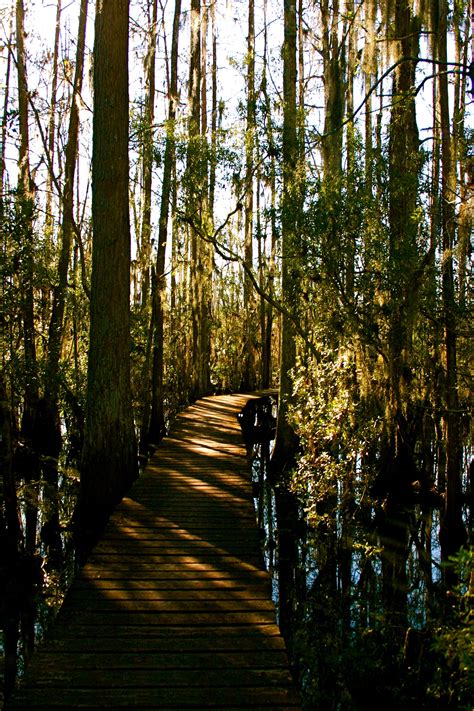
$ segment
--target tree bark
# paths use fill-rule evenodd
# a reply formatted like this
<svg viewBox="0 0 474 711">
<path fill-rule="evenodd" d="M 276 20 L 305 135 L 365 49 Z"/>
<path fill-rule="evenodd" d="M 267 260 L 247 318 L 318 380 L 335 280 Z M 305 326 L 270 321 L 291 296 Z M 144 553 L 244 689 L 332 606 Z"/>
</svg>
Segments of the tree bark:
<svg viewBox="0 0 474 711">
<path fill-rule="evenodd" d="M 457 326 L 453 255 L 456 226 L 455 212 L 456 192 L 455 156 L 453 149 L 453 138 L 450 128 L 450 116 L 447 72 L 443 68 L 447 66 L 447 28 L 448 6 L 446 0 L 434 0 L 437 11 L 437 50 L 441 69 L 438 75 L 441 140 L 441 225 L 443 258 L 442 281 L 442 291 L 444 319 L 445 383 L 445 407 L 446 477 L 445 504 L 440 524 L 440 540 L 442 557 L 444 561 L 457 552 L 467 539 L 462 517 L 462 493 L 461 476 L 462 454 L 460 431 L 458 386 L 457 377 Z M 453 580 L 452 571 L 448 568 L 445 572 L 446 583 L 450 584 Z"/>
<path fill-rule="evenodd" d="M 297 231 L 299 204 L 299 196 L 297 169 L 298 154 L 296 89 L 297 85 L 296 40 L 296 8 L 289 0 L 285 0 L 284 6 L 285 26 L 283 53 L 284 68 L 283 77 L 284 116 L 283 133 L 283 186 L 282 209 L 282 270 L 281 283 L 283 304 L 291 311 L 295 311 L 299 297 L 299 251 L 297 241 Z M 292 460 L 295 453 L 296 438 L 288 420 L 288 407 L 292 394 L 291 372 L 296 362 L 296 334 L 293 321 L 285 314 L 281 314 L 280 375 L 279 399 L 276 440 L 271 465 L 283 469 L 287 460 Z"/>
<path fill-rule="evenodd" d="M 96 9 L 94 53 L 94 102 L 92 180 L 93 243 L 90 316 L 90 336 L 86 417 L 81 473 L 81 522 L 86 547 L 114 507 L 137 475 L 137 465 L 130 381 L 130 235 L 128 177 L 129 166 L 128 149 L 128 0 L 98 0 Z"/>
<path fill-rule="evenodd" d="M 147 54 L 145 60 L 146 90 L 144 114 L 143 118 L 142 173 L 143 186 L 142 193 L 142 208 L 140 238 L 141 294 L 141 304 L 144 309 L 148 303 L 150 288 L 151 227 L 152 188 L 153 174 L 154 146 L 155 87 L 157 23 L 158 0 L 153 0 L 151 24 Z"/>
<path fill-rule="evenodd" d="M 247 66 L 247 105 L 245 151 L 245 190 L 244 259 L 246 270 L 244 277 L 244 315 L 245 313 L 243 352 L 244 356 L 243 377 L 243 390 L 254 390 L 256 382 L 255 371 L 256 350 L 255 335 L 257 318 L 253 288 L 247 270 L 253 272 L 253 236 L 254 214 L 254 148 L 256 124 L 255 111 L 256 106 L 255 87 L 255 11 L 254 0 L 249 0 L 248 19 L 247 54 L 246 60 Z"/>
<path fill-rule="evenodd" d="M 200 0 L 191 0 L 191 11 L 190 66 L 188 96 L 189 110 L 188 147 L 186 173 L 187 185 L 187 211 L 191 221 L 190 230 L 191 255 L 190 274 L 191 317 L 192 325 L 192 381 L 190 399 L 194 400 L 210 392 L 210 289 L 212 276 L 210 270 L 212 263 L 209 246 L 200 236 L 194 225 L 200 226 L 205 232 L 209 230 L 207 157 L 203 154 L 206 137 L 204 131 L 206 124 L 203 120 L 202 103 L 203 59 L 202 55 L 201 16 L 202 9 Z"/>
<path fill-rule="evenodd" d="M 296 505 L 294 496 L 289 492 L 285 476 L 293 465 L 296 452 L 296 436 L 288 420 L 288 408 L 292 393 L 291 371 L 296 362 L 296 336 L 294 322 L 285 314 L 281 314 L 281 327 L 280 378 L 276 439 L 271 464 L 271 473 L 276 485 L 276 503 L 279 534 L 279 570 L 280 624 L 283 634 L 288 634 L 294 609 L 296 552 L 295 529 Z M 299 254 L 297 244 L 297 218 L 299 207 L 299 197 L 297 171 L 298 150 L 297 131 L 297 105 L 296 101 L 297 81 L 297 37 L 296 6 L 289 0 L 284 1 L 283 87 L 284 109 L 283 142 L 282 249 L 282 300 L 287 308 L 294 310 L 299 298 Z"/>
<path fill-rule="evenodd" d="M 51 436 L 56 440 L 59 454 L 60 440 L 60 433 L 58 403 L 59 381 L 59 367 L 63 337 L 64 319 L 74 226 L 74 192 L 75 172 L 77 161 L 79 126 L 79 99 L 82 87 L 88 0 L 81 0 L 79 19 L 74 81 L 71 102 L 67 143 L 65 153 L 64 185 L 62 197 L 62 208 L 61 239 L 58 266 L 58 281 L 53 293 L 53 299 L 48 338 L 48 349 L 45 385 L 45 397 L 51 410 L 56 430 Z"/>
<path fill-rule="evenodd" d="M 39 385 L 38 381 L 34 313 L 34 284 L 33 229 L 34 199 L 34 186 L 31 176 L 30 167 L 28 91 L 24 37 L 24 0 L 17 0 L 16 5 L 17 74 L 18 78 L 18 102 L 20 137 L 19 152 L 19 175 L 17 205 L 17 221 L 20 232 L 22 271 L 22 282 L 21 286 L 25 377 L 24 412 L 22 424 L 22 430 L 27 439 L 31 437 L 35 410 L 38 400 Z"/>
<path fill-rule="evenodd" d="M 389 237 L 390 303 L 388 343 L 389 357 L 389 395 L 386 440 L 380 466 L 380 476 L 388 481 L 386 504 L 381 512 L 379 531 L 384 549 L 382 555 L 384 604 L 388 632 L 393 638 L 396 647 L 402 644 L 408 625 L 408 598 L 407 569 L 409 538 L 408 530 L 411 502 L 409 494 L 410 481 L 416 479 L 416 466 L 412 450 L 413 442 L 410 436 L 412 411 L 406 385 L 410 376 L 409 368 L 413 325 L 418 293 L 415 275 L 419 267 L 416 213 L 420 164 L 418 131 L 416 119 L 414 86 L 420 27 L 413 13 L 411 0 L 397 0 L 394 9 L 394 33 L 391 39 L 395 47 L 395 56 L 400 62 L 394 71 L 389 136 L 389 212 L 390 232 Z"/>
<path fill-rule="evenodd" d="M 56 117 L 58 111 L 57 102 L 58 66 L 61 8 L 62 0 L 57 0 L 55 27 L 51 92 L 51 100 L 48 130 L 48 148 L 51 167 L 54 167 L 55 141 Z M 53 227 L 53 211 L 52 207 L 53 195 L 53 175 L 48 170 L 46 192 L 46 205 L 45 209 L 46 215 L 45 226 L 47 235 L 52 239 Z"/>
<path fill-rule="evenodd" d="M 271 197 L 270 221 L 271 241 L 270 252 L 268 260 L 267 274 L 263 275 L 263 264 L 260 264 L 262 292 L 266 284 L 266 290 L 269 296 L 273 298 L 275 290 L 276 262 L 277 240 L 278 242 L 276 219 L 277 192 L 276 185 L 276 149 L 272 121 L 272 106 L 267 88 L 268 36 L 268 30 L 266 18 L 267 14 L 267 0 L 264 1 L 264 51 L 262 75 L 260 88 L 263 99 L 265 115 L 265 127 L 269 156 L 269 178 Z M 274 316 L 273 307 L 270 300 L 266 301 L 262 295 L 260 304 L 261 314 L 261 333 L 262 347 L 261 370 L 261 387 L 266 388 L 270 386 L 272 373 L 272 338 L 274 322 Z M 264 277 L 268 281 L 265 285 Z"/>
<path fill-rule="evenodd" d="M 7 63 L 5 75 L 5 84 L 2 118 L 1 140 L 0 147 L 0 218 L 3 216 L 5 200 L 5 182 L 6 162 L 5 158 L 7 134 L 7 124 L 9 104 L 10 94 L 10 84 L 12 49 L 13 32 L 12 27 L 12 21 L 11 19 L 10 30 L 8 40 Z"/>
<path fill-rule="evenodd" d="M 179 27 L 181 11 L 181 0 L 176 0 L 173 25 L 169 95 L 167 127 L 163 171 L 163 176 L 160 211 L 157 255 L 156 264 L 156 283 L 154 288 L 152 305 L 154 318 L 152 387 L 152 402 L 149 432 L 149 440 L 154 443 L 159 442 L 165 432 L 164 389 L 164 358 L 163 349 L 165 313 L 164 308 L 166 296 L 165 262 L 166 250 L 168 239 L 168 226 L 172 188 L 172 179 L 175 163 L 175 133 L 176 107 L 178 99 L 178 69 Z"/>
</svg>

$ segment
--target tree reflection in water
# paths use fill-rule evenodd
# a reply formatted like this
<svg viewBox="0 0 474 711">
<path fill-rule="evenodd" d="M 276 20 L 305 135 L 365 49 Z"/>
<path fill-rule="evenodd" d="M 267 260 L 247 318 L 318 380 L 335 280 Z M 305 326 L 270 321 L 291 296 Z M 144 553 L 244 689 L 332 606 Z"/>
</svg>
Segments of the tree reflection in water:
<svg viewBox="0 0 474 711">
<path fill-rule="evenodd" d="M 73 515 L 79 487 L 79 473 L 72 462 L 63 453 L 59 460 L 45 454 L 39 455 L 25 444 L 19 444 L 13 457 L 13 477 L 16 482 L 16 516 L 19 522 L 17 527 L 1 522 L 1 535 L 4 540 L 0 561 L 0 607 L 1 623 L 0 652 L 3 657 L 3 697 L 7 698 L 21 676 L 37 642 L 41 640 L 60 607 L 75 573 L 75 556 L 73 534 Z M 10 511 L 10 519 L 14 520 L 15 514 Z"/>
<path fill-rule="evenodd" d="M 406 536 L 407 546 L 403 551 L 406 579 L 404 583 L 407 625 L 401 638 L 392 635 L 387 620 L 391 619 L 388 557 L 402 537 L 392 542 L 371 509 L 354 523 L 349 536 L 339 520 L 315 527 L 310 523 L 291 488 L 290 473 L 285 473 L 278 488 L 270 479 L 269 466 L 275 430 L 276 399 L 268 396 L 251 399 L 239 418 L 250 459 L 256 515 L 261 534 L 263 555 L 272 579 L 273 595 L 293 670 L 308 709 L 365 709 L 369 685 L 372 700 L 381 705 L 391 698 L 389 708 L 426 709 L 451 707 L 438 674 L 444 660 L 433 652 L 433 628 L 443 609 L 436 579 L 429 599 L 423 580 L 423 558 L 416 556 L 416 543 Z M 79 486 L 79 474 L 72 461 L 62 455 L 59 459 L 17 446 L 10 478 L 6 469 L 3 473 L 4 516 L 0 517 L 0 612 L 2 628 L 0 650 L 3 655 L 3 694 L 8 696 L 35 646 L 58 611 L 75 573 L 76 563 L 72 522 Z M 334 511 L 343 502 L 343 490 L 332 504 Z M 440 605 L 437 612 L 430 600 Z M 366 541 L 373 541 L 369 551 Z"/>
<path fill-rule="evenodd" d="M 291 472 L 276 476 L 280 483 L 271 481 L 270 459 L 275 433 L 276 402 L 271 396 L 251 400 L 239 416 L 252 468 L 254 500 L 265 562 L 272 576 L 273 594 L 281 629 L 285 637 L 293 672 L 301 689 L 305 708 L 352 710 L 367 708 L 367 688 L 376 707 L 408 709 L 460 708 L 449 694 L 449 673 L 444 657 L 435 653 L 438 625 L 450 625 L 450 614 L 440 582 L 439 565 L 436 560 L 436 504 L 423 515 L 433 521 L 431 546 L 432 584 L 429 591 L 426 582 L 426 558 L 420 555 L 418 542 L 403 511 L 388 521 L 380 515 L 380 501 L 374 493 L 368 507 L 352 513 L 348 527 L 345 517 L 345 487 L 335 491 L 332 498 L 320 498 L 316 524 L 292 492 Z M 459 686 L 459 699 L 466 697 L 466 688 Z M 404 566 L 401 573 L 396 572 L 395 564 Z M 313 486 L 317 489 L 318 479 L 315 471 Z"/>
</svg>

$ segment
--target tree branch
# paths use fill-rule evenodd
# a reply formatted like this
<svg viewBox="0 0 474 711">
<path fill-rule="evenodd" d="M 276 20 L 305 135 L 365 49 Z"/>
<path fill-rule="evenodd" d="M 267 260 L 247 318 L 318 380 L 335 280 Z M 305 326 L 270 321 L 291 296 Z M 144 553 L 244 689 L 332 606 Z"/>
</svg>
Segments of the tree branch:
<svg viewBox="0 0 474 711">
<path fill-rule="evenodd" d="M 228 261 L 239 263 L 248 277 L 252 285 L 259 296 L 272 306 L 280 313 L 286 316 L 293 324 L 297 333 L 301 338 L 314 357 L 319 360 L 319 354 L 313 343 L 309 340 L 296 315 L 291 311 L 280 301 L 274 298 L 262 289 L 251 268 L 245 263 L 244 259 L 231 249 L 217 240 L 217 236 L 221 233 L 228 223 L 232 216 L 242 209 L 242 203 L 239 201 L 234 209 L 228 213 L 224 221 L 214 232 L 212 236 L 206 234 L 191 216 L 185 214 L 184 212 L 178 211 L 178 217 L 184 222 L 190 225 L 202 239 L 213 245 L 218 255 Z"/>
</svg>

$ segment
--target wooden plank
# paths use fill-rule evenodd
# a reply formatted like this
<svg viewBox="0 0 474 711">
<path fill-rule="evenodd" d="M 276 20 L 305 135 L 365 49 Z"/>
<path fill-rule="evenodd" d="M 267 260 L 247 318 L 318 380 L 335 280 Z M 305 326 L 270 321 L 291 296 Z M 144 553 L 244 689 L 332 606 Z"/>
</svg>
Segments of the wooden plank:
<svg viewBox="0 0 474 711">
<path fill-rule="evenodd" d="M 222 558 L 224 564 L 234 563 L 240 565 L 244 557 L 260 561 L 261 555 L 257 549 L 251 550 L 246 549 L 235 552 L 209 545 L 203 545 L 192 548 L 188 547 L 151 548 L 145 549 L 139 547 L 132 549 L 126 547 L 121 551 L 116 549 L 110 550 L 97 549 L 90 559 L 90 565 L 94 565 L 98 562 L 105 565 L 109 563 L 155 563 L 168 562 L 171 558 L 184 564 L 194 562 L 198 559 Z"/>
<path fill-rule="evenodd" d="M 146 580 L 151 581 L 174 580 L 192 581 L 209 580 L 230 580 L 242 584 L 247 583 L 252 584 L 258 581 L 268 581 L 268 576 L 261 571 L 256 570 L 251 572 L 234 570 L 223 570 L 210 566 L 199 565 L 187 566 L 187 570 L 182 570 L 179 565 L 162 565 L 158 568 L 154 566 L 142 566 L 133 569 L 128 566 L 122 566 L 108 567 L 106 571 L 97 566 L 88 570 L 81 576 L 80 580 L 116 580 L 141 581 Z"/>
<path fill-rule="evenodd" d="M 133 597 L 133 599 L 122 596 L 118 601 L 116 597 L 102 598 L 71 597 L 70 605 L 74 607 L 74 612 L 78 611 L 93 614 L 120 615 L 124 612 L 134 612 L 159 614 L 163 613 L 230 612 L 267 611 L 274 615 L 274 606 L 271 600 L 258 598 L 229 599 L 229 596 L 222 598 L 209 598 L 202 596 L 196 599 L 189 596 L 170 599 L 167 595 L 166 599 L 155 597 L 146 599 Z"/>
<path fill-rule="evenodd" d="M 284 642 L 277 628 L 273 626 L 271 630 L 274 634 L 249 634 L 244 630 L 234 630 L 234 634 L 227 634 L 222 636 L 203 634 L 193 629 L 184 635 L 176 634 L 166 639 L 166 649 L 168 653 L 182 653 L 211 652 L 212 655 L 228 652 L 256 652 L 263 655 L 270 651 L 283 651 L 286 657 Z M 109 652 L 115 655 L 122 653 L 122 644 L 128 653 L 162 653 L 164 648 L 163 635 L 151 634 L 144 636 L 131 634 L 127 637 L 122 634 L 119 639 L 114 635 L 77 635 L 72 646 L 70 637 L 59 631 L 39 646 L 38 654 L 45 652 L 57 652 L 63 660 L 84 653 L 101 654 Z"/>
<path fill-rule="evenodd" d="M 77 588 L 71 592 L 67 603 L 73 604 L 79 609 L 83 609 L 88 606 L 96 608 L 108 605 L 115 604 L 121 607 L 132 601 L 154 604 L 161 601 L 192 601 L 197 602 L 201 600 L 206 602 L 213 601 L 230 601 L 233 605 L 240 601 L 259 601 L 264 602 L 273 608 L 273 604 L 268 598 L 268 592 L 265 587 L 255 588 L 244 587 L 233 589 L 228 587 L 224 589 L 208 589 L 202 590 L 190 589 L 176 589 L 176 587 L 169 587 L 160 591 L 155 589 L 133 590 L 133 595 L 131 589 L 113 588 L 102 590 L 90 586 L 86 588 Z"/>
<path fill-rule="evenodd" d="M 155 667 L 150 669 L 134 668 L 133 675 L 115 667 L 97 667 L 79 668 L 73 665 L 66 669 L 62 666 L 53 668 L 43 663 L 41 676 L 30 679 L 29 686 L 41 691 L 52 687 L 57 690 L 71 688 L 80 689 L 85 687 L 98 690 L 114 688 L 126 690 L 131 688 L 166 689 L 177 687 L 199 690 L 204 686 L 208 688 L 251 687 L 283 686 L 291 683 L 288 669 L 243 668 L 231 666 L 224 669 L 206 668 L 204 681 L 202 669 L 174 667 L 166 669 Z"/>
<path fill-rule="evenodd" d="M 97 653 L 95 649 L 84 652 L 74 651 L 68 654 L 58 650 L 50 651 L 42 649 L 37 653 L 42 655 L 41 661 L 42 669 L 52 672 L 59 668 L 64 672 L 80 669 L 83 671 L 101 669 L 127 670 L 131 668 L 168 670 L 172 669 L 191 670 L 216 669 L 240 669 L 244 668 L 257 669 L 287 669 L 288 665 L 287 657 L 282 649 L 253 651 L 248 649 L 227 651 L 204 651 L 200 649 L 193 651 L 165 652 L 161 650 L 147 653 L 142 650 L 136 651 L 121 651 Z"/>
<path fill-rule="evenodd" d="M 273 610 L 228 612 L 215 610 L 208 612 L 191 611 L 185 612 L 163 612 L 159 611 L 147 612 L 138 612 L 127 609 L 126 614 L 130 625 L 137 626 L 153 627 L 166 625 L 167 627 L 192 625 L 196 627 L 204 626 L 213 627 L 232 625 L 236 626 L 256 624 L 271 624 L 275 618 Z M 78 611 L 74 609 L 68 609 L 61 613 L 61 624 L 72 624 L 79 613 L 81 618 L 80 623 L 81 627 L 96 628 L 100 625 L 106 625 L 116 628 L 122 623 L 125 612 L 89 611 Z"/>
<path fill-rule="evenodd" d="M 123 561 L 118 560 L 110 561 L 107 565 L 107 560 L 99 558 L 90 559 L 87 567 L 83 569 L 79 575 L 81 579 L 93 579 L 99 577 L 106 577 L 110 572 L 122 570 L 128 571 L 132 568 L 143 571 L 148 575 L 156 571 L 159 578 L 165 570 L 172 570 L 188 574 L 195 574 L 195 578 L 207 572 L 220 573 L 225 577 L 236 572 L 247 578 L 255 578 L 268 579 L 268 575 L 258 567 L 261 562 L 261 557 L 257 556 L 257 560 L 244 564 L 241 560 L 242 564 L 223 556 L 213 563 L 212 559 L 203 558 L 200 562 L 199 557 L 183 555 L 179 557 L 179 563 L 177 557 L 164 560 L 158 565 L 144 559 L 133 564 L 133 560 Z"/>
<path fill-rule="evenodd" d="M 126 620 L 119 626 L 114 626 L 102 621 L 95 625 L 82 625 L 79 619 L 75 625 L 60 625 L 61 631 L 56 633 L 63 638 L 76 639 L 87 636 L 96 639 L 110 637 L 117 639 L 127 640 L 131 637 L 140 637 L 144 639 L 152 637 L 159 637 L 163 645 L 169 637 L 185 639 L 184 638 L 193 636 L 201 638 L 209 636 L 215 639 L 219 637 L 232 639 L 247 636 L 260 639 L 263 648 L 266 643 L 267 636 L 278 636 L 280 632 L 278 627 L 273 623 L 257 623 L 250 621 L 246 624 L 240 624 L 202 625 L 196 626 L 193 621 L 188 618 L 186 622 L 180 625 L 163 624 L 150 626 L 134 624 L 133 620 L 126 616 Z"/>
<path fill-rule="evenodd" d="M 191 688 L 186 686 L 181 688 L 173 687 L 158 688 L 154 687 L 132 687 L 127 694 L 123 689 L 111 688 L 98 690 L 94 688 L 42 688 L 40 693 L 35 689 L 24 688 L 18 693 L 17 703 L 29 709 L 53 709 L 62 708 L 73 709 L 94 708 L 111 708 L 140 709 L 145 705 L 157 710 L 165 706 L 175 709 L 215 708 L 228 709 L 231 704 L 251 709 L 255 704 L 259 705 L 263 704 L 270 709 L 282 706 L 298 707 L 297 693 L 286 683 L 283 687 L 269 686 L 254 687 L 250 686 L 210 687 L 203 684 L 201 687 Z M 201 680 L 205 682 L 205 676 L 201 674 Z M 32 690 L 35 694 L 32 700 Z"/>
<path fill-rule="evenodd" d="M 255 581 L 251 584 L 245 581 L 239 581 L 229 577 L 219 578 L 185 578 L 181 576 L 168 579 L 152 579 L 146 578 L 142 579 L 116 578 L 82 578 L 76 582 L 70 594 L 87 594 L 90 590 L 121 591 L 125 594 L 133 592 L 139 596 L 141 592 L 154 594 L 164 590 L 181 592 L 195 595 L 208 594 L 213 591 L 228 595 L 248 591 L 252 593 L 260 593 L 266 597 L 269 596 L 270 587 L 266 579 Z"/>
</svg>

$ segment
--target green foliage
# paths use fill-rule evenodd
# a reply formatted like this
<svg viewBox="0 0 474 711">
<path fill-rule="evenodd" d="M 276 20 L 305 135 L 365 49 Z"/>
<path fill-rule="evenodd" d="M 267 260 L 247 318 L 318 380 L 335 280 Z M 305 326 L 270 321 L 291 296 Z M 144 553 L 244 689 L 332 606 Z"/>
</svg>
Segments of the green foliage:
<svg viewBox="0 0 474 711">
<path fill-rule="evenodd" d="M 294 487 L 304 501 L 311 522 L 318 520 L 318 504 L 332 491 L 337 490 L 345 479 L 356 474 L 361 482 L 361 498 L 371 476 L 369 469 L 361 469 L 362 462 L 380 436 L 382 427 L 380 416 L 376 409 L 371 412 L 369 403 L 358 396 L 354 378 L 356 371 L 355 353 L 341 350 L 335 357 L 326 352 L 319 362 L 314 361 L 310 364 L 299 362 L 294 379 L 294 399 L 290 412 L 291 422 L 300 439 L 302 452 L 298 460 L 298 468 L 294 478 Z"/>
<path fill-rule="evenodd" d="M 300 666 L 307 709 L 365 709 L 368 685 L 375 705 L 383 706 L 390 698 L 391 708 L 455 708 L 472 694 L 472 667 L 465 657 L 472 656 L 472 616 L 467 624 L 467 599 L 460 603 L 465 615 L 448 621 L 431 650 L 431 629 L 439 622 L 440 598 L 432 558 L 435 551 L 436 509 L 440 502 L 436 487 L 443 468 L 442 415 L 441 393 L 443 370 L 439 349 L 442 305 L 438 288 L 442 272 L 430 251 L 430 236 L 425 211 L 421 209 L 431 187 L 425 183 L 406 230 L 414 240 L 393 246 L 389 215 L 390 199 L 387 163 L 379 165 L 378 197 L 365 179 L 362 152 L 350 172 L 335 180 L 309 182 L 302 238 L 303 264 L 301 314 L 310 331 L 315 353 L 310 356 L 301 342 L 293 380 L 293 397 L 289 416 L 300 441 L 300 453 L 291 483 L 303 506 L 307 523 L 305 559 L 312 586 L 300 610 L 295 652 Z M 399 611 L 393 601 L 404 600 L 407 607 L 406 628 L 402 625 L 395 636 Z M 406 577 L 406 594 L 390 578 L 399 562 Z M 459 333 L 459 366 L 466 362 L 464 338 Z M 403 458 L 394 443 L 403 443 Z M 440 460 L 435 462 L 433 451 L 439 452 Z"/>
<path fill-rule="evenodd" d="M 433 695 L 447 697 L 449 703 L 459 709 L 471 709 L 474 696 L 474 547 L 461 549 L 456 555 L 451 557 L 448 565 L 453 566 L 459 582 L 448 594 L 450 606 L 449 624 L 440 625 L 435 631 L 433 649 L 442 656 L 444 664 L 437 667 L 437 682 L 432 689 Z"/>
<path fill-rule="evenodd" d="M 214 335 L 211 356 L 211 381 L 215 392 L 233 392 L 238 391 L 241 385 L 243 374 L 243 364 L 242 341 L 235 335 L 243 333 L 244 326 L 244 313 L 243 306 L 239 292 L 240 288 L 240 275 L 231 268 L 224 268 L 215 278 L 213 290 L 213 329 Z"/>
</svg>

